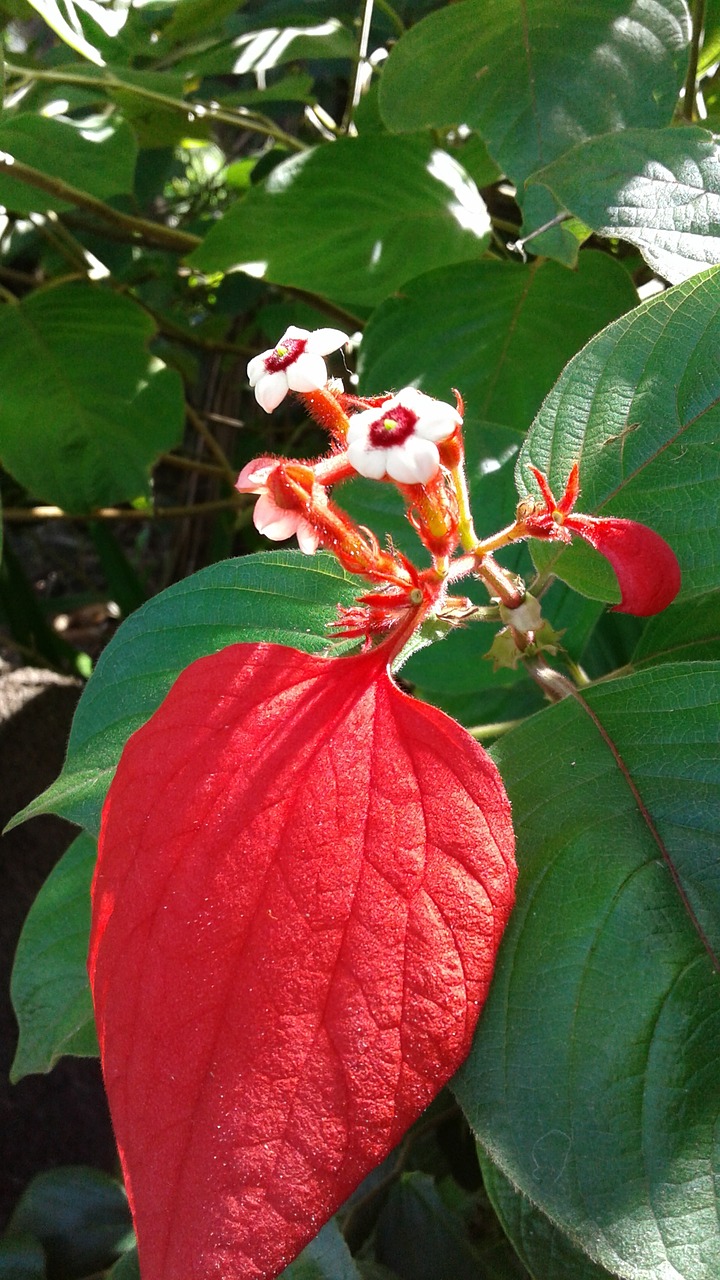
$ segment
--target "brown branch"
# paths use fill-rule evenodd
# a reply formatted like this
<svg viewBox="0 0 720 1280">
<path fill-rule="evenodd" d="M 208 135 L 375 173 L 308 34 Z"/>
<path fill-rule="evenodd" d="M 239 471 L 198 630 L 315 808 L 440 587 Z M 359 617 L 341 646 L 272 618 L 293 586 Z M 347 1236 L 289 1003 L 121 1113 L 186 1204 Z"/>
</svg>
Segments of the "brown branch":
<svg viewBox="0 0 720 1280">
<path fill-rule="evenodd" d="M 86 192 L 80 190 L 63 181 L 23 163 L 0 151 L 0 171 L 56 198 L 88 211 L 109 225 L 122 232 L 134 243 L 142 243 L 184 255 L 193 251 L 201 242 L 200 238 L 145 219 L 123 214 Z"/>
</svg>

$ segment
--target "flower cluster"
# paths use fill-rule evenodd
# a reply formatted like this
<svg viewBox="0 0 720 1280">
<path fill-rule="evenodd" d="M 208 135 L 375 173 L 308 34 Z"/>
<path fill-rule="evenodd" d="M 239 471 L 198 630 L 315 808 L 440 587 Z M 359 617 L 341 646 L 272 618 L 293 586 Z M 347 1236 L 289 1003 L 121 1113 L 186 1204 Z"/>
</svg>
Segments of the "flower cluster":
<svg viewBox="0 0 720 1280">
<path fill-rule="evenodd" d="M 680 570 L 673 551 L 655 531 L 628 519 L 578 514 L 574 510 L 580 492 L 578 465 L 572 467 L 562 498 L 556 501 L 545 475 L 531 466 L 542 500 L 526 499 L 519 504 L 513 523 L 490 538 L 479 539 L 474 530 L 464 466 L 463 405 L 457 391 L 455 407 L 409 385 L 394 394 L 364 397 L 345 393 L 341 382 L 329 379 L 324 358 L 350 341 L 341 330 L 325 328 L 312 332 L 291 325 L 275 347 L 249 361 L 248 378 L 260 406 L 269 413 L 292 391 L 333 438 L 330 454 L 313 462 L 264 457 L 249 462 L 239 474 L 237 490 L 259 496 L 253 513 L 256 529 L 277 542 L 295 536 L 302 551 L 312 555 L 322 546 L 332 551 L 344 567 L 379 586 L 339 619 L 340 634 L 373 637 L 391 630 L 415 608 L 418 622 L 429 612 L 457 620 L 463 614 L 458 599 L 448 596 L 449 585 L 469 573 L 482 579 L 521 648 L 541 634 L 544 627 L 539 602 L 493 559 L 495 550 L 527 538 L 568 543 L 577 535 L 610 561 L 622 591 L 617 609 L 643 617 L 661 611 L 675 598 L 680 586 Z M 331 487 L 356 475 L 397 486 L 404 498 L 408 519 L 432 557 L 432 569 L 418 571 L 393 549 L 382 549 L 370 533 L 356 525 L 330 498 Z"/>
</svg>

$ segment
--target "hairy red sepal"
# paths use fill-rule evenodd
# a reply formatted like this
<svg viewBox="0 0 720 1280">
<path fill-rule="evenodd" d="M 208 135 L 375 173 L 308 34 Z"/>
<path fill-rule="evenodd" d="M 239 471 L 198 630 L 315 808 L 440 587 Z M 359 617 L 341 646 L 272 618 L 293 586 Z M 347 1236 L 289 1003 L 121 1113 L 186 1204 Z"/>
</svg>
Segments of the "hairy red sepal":
<svg viewBox="0 0 720 1280">
<path fill-rule="evenodd" d="M 661 536 L 649 527 L 631 520 L 580 516 L 567 516 L 565 527 L 578 534 L 609 561 L 616 575 L 621 591 L 621 602 L 614 606 L 614 611 L 626 612 L 639 617 L 650 616 L 661 612 L 674 600 L 681 587 L 681 571 L 674 552 Z"/>
<path fill-rule="evenodd" d="M 409 699 L 393 684 L 379 650 L 345 659 L 325 659 L 278 646 L 247 644 L 198 660 L 182 674 L 153 718 L 128 741 L 106 801 L 94 887 L 90 969 L 107 1090 L 137 1226 L 142 1280 L 254 1280 L 276 1276 L 360 1181 L 388 1152 L 464 1059 L 491 977 L 497 948 L 513 901 L 515 872 L 509 804 L 493 762 L 462 728 L 438 711 Z"/>
</svg>

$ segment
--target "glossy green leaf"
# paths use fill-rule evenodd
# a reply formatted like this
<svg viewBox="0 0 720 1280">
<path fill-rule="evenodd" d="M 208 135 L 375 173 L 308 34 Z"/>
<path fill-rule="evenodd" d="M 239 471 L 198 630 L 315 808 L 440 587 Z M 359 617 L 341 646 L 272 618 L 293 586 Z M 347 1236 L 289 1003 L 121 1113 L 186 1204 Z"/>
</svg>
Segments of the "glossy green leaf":
<svg viewBox="0 0 720 1280">
<path fill-rule="evenodd" d="M 621 0 L 589 0 L 581 6 L 557 4 L 556 0 L 466 0 L 442 7 L 411 28 L 396 44 L 384 69 L 380 92 L 380 108 L 389 128 L 399 131 L 467 124 L 478 130 L 501 169 L 520 187 L 531 174 L 584 138 L 629 127 L 660 127 L 670 121 L 684 73 L 689 32 L 688 12 L 684 0 L 663 0 L 649 5 Z M 553 213 L 552 203 L 538 203 L 526 228 L 542 226 Z"/>
<path fill-rule="evenodd" d="M 681 598 L 688 599 L 720 586 L 720 545 L 716 533 L 720 518 L 720 452 L 716 449 L 720 419 L 720 269 L 714 268 L 641 305 L 597 336 L 567 367 L 537 415 L 518 459 L 516 478 L 520 494 L 537 493 L 527 465 L 531 463 L 548 474 L 554 490 L 561 494 L 574 461 L 580 462 L 581 495 L 576 509 L 585 513 L 630 518 L 651 526 L 669 542 L 680 561 L 683 577 Z M 542 569 L 556 573 L 585 594 L 605 600 L 619 600 L 619 592 L 610 566 L 578 540 L 560 553 L 557 544 L 531 543 L 533 557 Z"/>
<path fill-rule="evenodd" d="M 35 496 L 72 511 L 84 511 L 149 494 L 149 469 L 159 454 L 177 444 L 182 433 L 184 414 L 181 379 L 146 350 L 155 327 L 147 314 L 129 299 L 90 285 L 68 284 L 32 293 L 16 306 L 5 306 L 0 313 L 0 451 L 6 469 Z"/>
<path fill-rule="evenodd" d="M 124 1252 L 108 1273 L 108 1280 L 141 1280 L 139 1269 L 137 1250 L 135 1246 Z"/>
<path fill-rule="evenodd" d="M 70 737 L 66 762 L 58 780 L 14 820 L 12 825 L 40 813 L 55 812 L 97 834 L 103 800 L 127 737 L 151 716 L 180 672 L 197 658 L 237 642 L 265 641 L 288 645 L 306 652 L 347 651 L 352 645 L 329 641 L 327 627 L 336 617 L 337 604 L 350 605 L 358 591 L 358 582 L 342 571 L 331 557 L 321 554 L 310 559 L 295 551 L 276 551 L 225 561 L 202 570 L 160 593 L 127 619 L 104 651 L 78 705 Z"/>
<path fill-rule="evenodd" d="M 614 1271 L 610 1272 L 592 1261 L 572 1244 L 571 1240 L 524 1195 L 516 1190 L 514 1186 L 481 1150 L 479 1154 L 485 1189 L 506 1232 L 531 1275 L 540 1277 L 544 1280 L 605 1280 L 618 1274 Z"/>
<path fill-rule="evenodd" d="M 720 660 L 720 591 L 715 591 L 686 603 L 675 604 L 656 617 L 650 619 L 632 655 L 632 666 L 636 668 L 668 662 L 703 660 Z"/>
<path fill-rule="evenodd" d="M 360 1280 L 360 1273 L 334 1217 L 323 1227 L 315 1238 L 281 1274 L 280 1280 Z"/>
<path fill-rule="evenodd" d="M 412 383 L 429 393 L 452 401 L 451 387 L 457 387 L 465 399 L 470 438 L 478 419 L 492 420 L 524 432 L 568 360 L 600 329 L 637 304 L 637 295 L 626 271 L 606 255 L 591 251 L 582 254 L 577 271 L 572 273 L 547 260 L 536 260 L 528 266 L 493 259 L 435 271 L 410 282 L 397 297 L 390 298 L 375 311 L 368 322 L 359 354 L 360 387 L 366 395 Z"/>
<path fill-rule="evenodd" d="M 335 16 L 328 16 L 325 21 L 311 21 L 316 15 L 303 12 L 304 7 L 291 6 L 289 10 L 280 5 L 273 14 L 266 17 L 267 26 L 260 25 L 257 13 L 246 18 L 242 14 L 233 18 L 226 24 L 232 35 L 231 40 L 213 41 L 207 51 L 192 51 L 186 60 L 189 67 L 202 75 L 244 75 L 250 73 L 262 75 L 278 67 L 303 60 L 344 60 L 348 66 L 356 56 L 357 46 L 352 30 Z"/>
<path fill-rule="evenodd" d="M 399 138 L 373 135 L 345 139 L 298 154 L 277 166 L 262 186 L 255 187 L 213 226 L 202 245 L 191 255 L 190 263 L 206 273 L 247 268 L 273 282 L 293 286 L 355 304 L 375 304 L 413 277 L 438 266 L 479 258 L 489 242 L 490 223 L 487 210 L 472 180 L 448 153 L 434 147 L 426 138 Z"/>
<path fill-rule="evenodd" d="M 133 1235 L 130 1211 L 124 1189 L 118 1181 L 97 1170 L 81 1166 L 67 1166 L 37 1175 L 26 1188 L 13 1213 L 8 1226 L 8 1233 L 30 1233 L 41 1242 L 47 1255 L 49 1274 L 67 1280 L 78 1280 L 106 1267 L 132 1243 Z"/>
<path fill-rule="evenodd" d="M 18 161 L 37 169 L 50 177 L 59 179 L 95 197 L 103 199 L 132 191 L 138 148 L 130 126 L 119 119 L 94 117 L 84 122 L 61 121 L 41 115 L 21 114 L 0 122 L 0 150 Z M 0 204 L 18 214 L 51 210 L 63 211 L 74 207 L 66 201 L 9 176 L 8 169 L 0 171 Z"/>
<path fill-rule="evenodd" d="M 433 1178 L 424 1173 L 412 1172 L 404 1175 L 392 1188 L 378 1220 L 375 1249 L 377 1258 L 403 1280 L 479 1280 L 522 1280 L 526 1274 L 505 1243 L 496 1245 L 474 1240 L 468 1223 L 460 1212 L 443 1198 Z"/>
<path fill-rule="evenodd" d="M 492 750 L 513 804 L 520 871 L 518 895 L 471 1056 L 456 1081 L 458 1096 L 485 1149 L 512 1183 L 595 1262 L 627 1280 L 671 1274 L 681 1280 L 706 1280 L 720 1271 L 716 1192 L 720 1082 L 720 879 L 717 872 L 720 850 L 720 663 L 671 664 L 598 685 L 535 716 L 499 741 Z"/>
<path fill-rule="evenodd" d="M 711 133 L 702 128 L 668 128 L 657 130 L 634 129 L 594 138 L 580 144 L 534 175 L 531 182 L 541 184 L 553 192 L 558 201 L 600 235 L 622 239 L 637 246 L 650 266 L 670 283 L 678 283 L 720 261 L 720 148 Z"/>
<path fill-rule="evenodd" d="M 33 1235 L 24 1234 L 10 1236 L 0 1239 L 0 1280 L 46 1280 L 45 1254 L 41 1245 Z"/>
<path fill-rule="evenodd" d="M 11 995 L 19 1027 L 19 1040 L 11 1075 L 13 1083 L 32 1072 L 49 1072 L 62 1055 L 97 1056 L 98 1050 L 87 972 L 87 947 L 90 919 L 90 885 L 96 857 L 95 841 L 81 833 L 70 846 L 43 885 L 25 922 L 16 953 L 11 984 Z"/>
</svg>

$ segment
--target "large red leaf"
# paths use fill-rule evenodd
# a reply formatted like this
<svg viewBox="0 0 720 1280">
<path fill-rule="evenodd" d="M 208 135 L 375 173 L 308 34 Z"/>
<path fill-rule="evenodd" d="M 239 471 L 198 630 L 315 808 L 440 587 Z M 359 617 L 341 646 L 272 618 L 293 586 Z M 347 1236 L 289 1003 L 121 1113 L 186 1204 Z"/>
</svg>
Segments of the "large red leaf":
<svg viewBox="0 0 720 1280">
<path fill-rule="evenodd" d="M 330 660 L 275 645 L 234 645 L 187 668 L 150 721 L 128 741 L 105 805 L 95 882 L 90 967 L 107 1089 L 136 1221 L 143 1280 L 252 1280 L 276 1275 L 369 1171 L 385 1156 L 466 1056 L 513 898 L 515 871 L 509 805 L 495 766 L 464 730 L 440 712 L 409 699 L 392 683 L 381 652 Z"/>
</svg>

